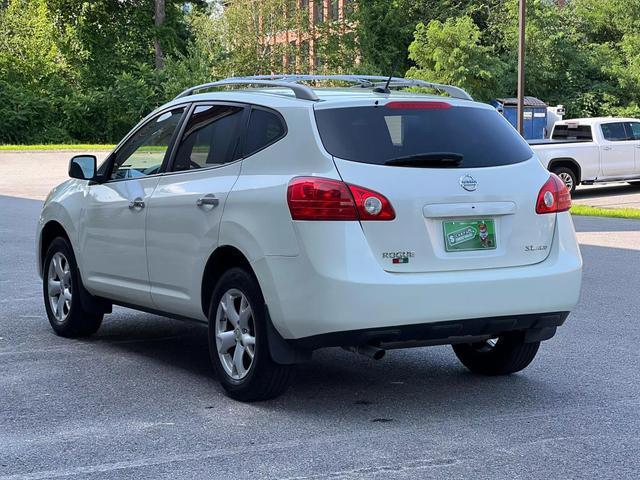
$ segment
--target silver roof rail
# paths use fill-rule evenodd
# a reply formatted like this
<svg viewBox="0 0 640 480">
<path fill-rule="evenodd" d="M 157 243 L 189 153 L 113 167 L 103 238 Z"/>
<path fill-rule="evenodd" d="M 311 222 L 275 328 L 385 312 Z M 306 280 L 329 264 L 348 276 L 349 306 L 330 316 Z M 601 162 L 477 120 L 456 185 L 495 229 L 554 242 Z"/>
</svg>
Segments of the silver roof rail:
<svg viewBox="0 0 640 480">
<path fill-rule="evenodd" d="M 278 87 L 291 89 L 294 93 L 296 98 L 313 101 L 318 101 L 319 99 L 315 92 L 310 87 L 303 85 L 287 81 L 278 81 L 279 79 L 270 80 L 248 77 L 237 78 L 233 77 L 219 81 L 202 84 L 190 88 L 184 91 L 174 98 L 177 99 L 191 95 L 198 91 L 218 87 L 232 85 L 261 85 L 271 87 Z"/>
<path fill-rule="evenodd" d="M 390 78 L 385 76 L 361 75 L 288 75 L 263 75 L 247 77 L 242 77 L 245 79 L 270 80 L 274 80 L 294 83 L 302 81 L 330 80 L 348 82 L 357 84 L 356 87 L 369 88 L 367 87 L 383 86 Z M 445 92 L 452 97 L 472 101 L 473 99 L 464 89 L 451 85 L 442 84 L 416 79 L 397 77 L 392 77 L 389 86 L 391 88 L 396 88 L 419 87 L 429 88 Z"/>
<path fill-rule="evenodd" d="M 296 98 L 318 102 L 319 98 L 312 88 L 297 82 L 330 80 L 354 83 L 355 87 L 368 88 L 385 85 L 389 78 L 384 76 L 360 75 L 293 75 L 262 75 L 243 77 L 233 77 L 192 87 L 179 94 L 176 99 L 191 95 L 198 91 L 218 87 L 232 85 L 256 85 L 291 89 L 294 93 Z M 389 88 L 424 87 L 442 91 L 454 98 L 469 100 L 474 100 L 465 90 L 456 86 L 434 83 L 416 79 L 396 77 L 391 77 Z"/>
<path fill-rule="evenodd" d="M 391 88 L 421 87 L 444 91 L 452 97 L 472 101 L 473 99 L 464 89 L 451 85 L 435 83 L 417 79 L 396 77 L 392 77 L 389 86 Z M 375 82 L 376 86 L 384 85 L 390 77 L 364 75 L 358 78 Z"/>
</svg>

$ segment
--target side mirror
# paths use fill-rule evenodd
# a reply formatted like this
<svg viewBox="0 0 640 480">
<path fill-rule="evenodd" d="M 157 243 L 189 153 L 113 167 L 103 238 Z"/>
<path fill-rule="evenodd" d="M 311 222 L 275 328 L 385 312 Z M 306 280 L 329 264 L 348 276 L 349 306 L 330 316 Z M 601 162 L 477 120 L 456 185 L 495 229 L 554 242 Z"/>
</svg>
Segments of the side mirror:
<svg viewBox="0 0 640 480">
<path fill-rule="evenodd" d="M 72 178 L 87 180 L 92 180 L 95 176 L 97 168 L 97 158 L 93 155 L 78 155 L 71 158 L 69 165 L 69 170 L 68 175 Z"/>
</svg>

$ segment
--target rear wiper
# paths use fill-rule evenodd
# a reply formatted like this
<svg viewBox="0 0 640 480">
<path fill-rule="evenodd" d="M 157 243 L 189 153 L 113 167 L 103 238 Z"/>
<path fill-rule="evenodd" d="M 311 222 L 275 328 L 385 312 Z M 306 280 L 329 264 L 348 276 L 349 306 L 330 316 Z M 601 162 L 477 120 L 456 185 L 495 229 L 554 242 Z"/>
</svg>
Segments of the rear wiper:
<svg viewBox="0 0 640 480">
<path fill-rule="evenodd" d="M 434 152 L 430 153 L 420 153 L 391 159 L 386 161 L 384 165 L 397 166 L 424 167 L 443 167 L 458 166 L 463 160 L 463 155 L 452 152 Z"/>
</svg>

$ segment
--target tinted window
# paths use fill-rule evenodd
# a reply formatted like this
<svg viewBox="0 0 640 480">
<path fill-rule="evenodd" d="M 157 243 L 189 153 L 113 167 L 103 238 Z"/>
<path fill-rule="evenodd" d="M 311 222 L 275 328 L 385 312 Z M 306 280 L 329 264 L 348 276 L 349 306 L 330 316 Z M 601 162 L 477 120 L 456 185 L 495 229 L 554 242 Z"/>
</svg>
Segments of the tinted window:
<svg viewBox="0 0 640 480">
<path fill-rule="evenodd" d="M 169 146 L 185 108 L 178 108 L 165 113 L 149 121 L 134 134 L 120 149 L 116 154 L 115 160 L 112 170 L 111 179 L 136 178 L 159 173 Z"/>
<path fill-rule="evenodd" d="M 640 140 L 640 123 L 638 122 L 631 122 L 627 124 L 628 130 L 629 133 L 630 131 L 630 137 L 634 140 Z"/>
<path fill-rule="evenodd" d="M 274 113 L 266 110 L 253 108 L 250 119 L 247 132 L 247 136 L 244 148 L 245 156 L 249 156 L 257 151 L 262 149 L 283 137 L 285 133 L 285 128 L 280 117 Z"/>
<path fill-rule="evenodd" d="M 552 139 L 555 140 L 584 140 L 582 141 L 592 140 L 592 135 L 591 126 L 587 125 L 580 125 L 571 124 L 567 125 L 556 125 L 553 131 Z"/>
<path fill-rule="evenodd" d="M 174 162 L 173 170 L 178 171 L 215 166 L 231 162 L 238 158 L 237 148 L 244 110 L 242 107 L 225 105 L 208 105 L 206 106 L 197 106 L 188 122 Z"/>
<path fill-rule="evenodd" d="M 605 139 L 611 141 L 620 141 L 627 140 L 627 134 L 623 123 L 609 123 L 607 124 L 602 124 L 601 128 Z"/>
<path fill-rule="evenodd" d="M 455 107 L 444 109 L 399 109 L 382 106 L 327 109 L 316 110 L 316 118 L 323 145 L 329 153 L 340 158 L 364 163 L 383 164 L 389 160 L 413 155 L 445 152 L 462 156 L 462 160 L 457 166 L 461 168 L 468 168 L 504 165 L 525 161 L 534 155 L 524 140 L 496 110 L 472 107 Z"/>
</svg>

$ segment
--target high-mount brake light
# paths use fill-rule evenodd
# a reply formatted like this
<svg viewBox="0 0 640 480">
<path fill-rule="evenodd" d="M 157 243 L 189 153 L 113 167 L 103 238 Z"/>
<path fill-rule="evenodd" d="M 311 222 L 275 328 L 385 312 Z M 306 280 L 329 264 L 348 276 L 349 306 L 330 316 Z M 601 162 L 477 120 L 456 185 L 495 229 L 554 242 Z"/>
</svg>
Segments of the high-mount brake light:
<svg viewBox="0 0 640 480">
<path fill-rule="evenodd" d="M 452 107 L 450 103 L 438 101 L 392 101 L 384 105 L 388 108 L 395 109 L 428 109 L 432 110 L 443 109 L 449 109 Z"/>
<path fill-rule="evenodd" d="M 565 212 L 569 210 L 571 206 L 571 198 L 569 190 L 561 179 L 556 174 L 551 174 L 548 180 L 542 187 L 538 195 L 536 205 L 536 213 L 541 214 Z"/>
<path fill-rule="evenodd" d="M 296 177 L 290 181 L 287 191 L 287 200 L 291 215 L 293 220 L 343 220 L 394 220 L 395 212 L 387 198 L 376 192 L 359 186 L 347 184 L 338 180 L 316 177 Z"/>
</svg>

